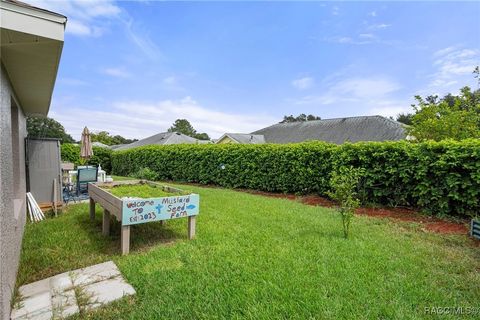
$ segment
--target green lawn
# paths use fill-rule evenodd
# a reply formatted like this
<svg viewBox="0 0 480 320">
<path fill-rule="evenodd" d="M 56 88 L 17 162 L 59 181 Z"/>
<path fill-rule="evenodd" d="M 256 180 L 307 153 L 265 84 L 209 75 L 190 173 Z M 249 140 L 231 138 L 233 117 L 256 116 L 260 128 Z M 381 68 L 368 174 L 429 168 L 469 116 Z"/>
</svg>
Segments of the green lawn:
<svg viewBox="0 0 480 320">
<path fill-rule="evenodd" d="M 106 189 L 111 193 L 120 198 L 125 197 L 137 197 L 141 198 L 160 197 L 164 197 L 171 196 L 175 195 L 175 193 L 163 191 L 160 186 L 152 186 L 145 184 L 138 184 L 134 185 L 121 185 Z"/>
<path fill-rule="evenodd" d="M 191 241 L 187 240 L 186 219 L 169 221 L 163 226 L 158 223 L 138 225 L 132 228 L 131 255 L 119 256 L 119 224 L 114 222 L 110 238 L 101 236 L 101 209 L 97 206 L 96 222 L 89 221 L 88 204 L 75 205 L 59 217 L 35 224 L 29 224 L 26 229 L 18 281 L 20 285 L 62 272 L 109 260 L 116 262 L 126 278 L 137 291 L 137 295 L 87 314 L 92 319 L 226 319 L 234 318 L 267 319 L 289 318 L 304 319 L 392 319 L 433 318 L 424 312 L 424 307 L 480 307 L 480 251 L 466 236 L 449 236 L 426 233 L 416 224 L 394 223 L 379 218 L 355 217 L 350 240 L 343 239 L 339 215 L 327 208 L 308 206 L 288 200 L 269 198 L 229 190 L 188 186 L 187 189 L 200 194 L 201 200 L 200 214 L 197 220 L 197 238 Z M 474 318 L 479 314 L 463 316 Z"/>
</svg>

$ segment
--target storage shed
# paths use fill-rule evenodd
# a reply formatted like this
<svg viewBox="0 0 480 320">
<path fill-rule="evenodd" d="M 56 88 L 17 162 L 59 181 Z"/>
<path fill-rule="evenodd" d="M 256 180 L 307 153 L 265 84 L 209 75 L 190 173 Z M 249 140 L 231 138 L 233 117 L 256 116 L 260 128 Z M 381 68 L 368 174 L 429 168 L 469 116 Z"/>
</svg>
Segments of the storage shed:
<svg viewBox="0 0 480 320">
<path fill-rule="evenodd" d="M 45 205 L 50 205 L 56 200 L 57 204 L 62 201 L 61 157 L 60 150 L 60 139 L 45 138 L 41 139 L 35 138 L 28 138 L 26 143 L 27 147 L 27 157 L 26 161 L 27 169 L 27 189 L 34 197 L 40 206 Z"/>
</svg>

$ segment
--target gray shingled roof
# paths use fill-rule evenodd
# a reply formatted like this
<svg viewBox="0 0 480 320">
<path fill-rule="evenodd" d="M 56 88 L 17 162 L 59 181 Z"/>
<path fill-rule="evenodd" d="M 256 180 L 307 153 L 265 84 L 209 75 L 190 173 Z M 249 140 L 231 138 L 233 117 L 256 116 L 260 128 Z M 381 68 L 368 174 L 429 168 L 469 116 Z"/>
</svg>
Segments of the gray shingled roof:
<svg viewBox="0 0 480 320">
<path fill-rule="evenodd" d="M 217 142 L 221 140 L 226 136 L 233 140 L 237 141 L 238 143 L 245 144 L 260 144 L 265 143 L 265 140 L 263 135 L 248 134 L 242 133 L 225 133 L 221 138 L 216 141 Z"/>
<path fill-rule="evenodd" d="M 326 119 L 302 122 L 286 123 L 279 123 L 266 128 L 255 131 L 252 134 L 264 135 L 266 143 L 290 143 L 317 140 L 340 144 L 347 142 L 372 141 L 390 141 L 401 140 L 406 138 L 405 126 L 401 123 L 381 116 L 360 116 L 344 118 Z"/>
<path fill-rule="evenodd" d="M 188 136 L 180 133 L 174 132 L 163 132 L 132 143 L 120 146 L 113 150 L 124 150 L 136 147 L 150 145 L 160 145 L 181 144 L 190 144 L 205 143 L 205 142 Z"/>
<path fill-rule="evenodd" d="M 106 148 L 111 148 L 111 146 L 104 144 L 100 142 L 94 142 L 93 141 L 92 146 Z"/>
</svg>

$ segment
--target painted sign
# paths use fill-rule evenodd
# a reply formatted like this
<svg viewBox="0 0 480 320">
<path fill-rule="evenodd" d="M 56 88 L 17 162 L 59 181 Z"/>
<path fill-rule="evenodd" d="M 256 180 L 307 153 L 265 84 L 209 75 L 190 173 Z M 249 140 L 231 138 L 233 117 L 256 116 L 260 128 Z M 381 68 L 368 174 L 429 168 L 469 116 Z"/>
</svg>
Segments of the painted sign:
<svg viewBox="0 0 480 320">
<path fill-rule="evenodd" d="M 131 225 L 156 221 L 173 219 L 197 215 L 199 214 L 199 194 L 191 194 L 189 195 L 142 199 L 123 199 L 122 218 L 122 225 Z"/>
</svg>

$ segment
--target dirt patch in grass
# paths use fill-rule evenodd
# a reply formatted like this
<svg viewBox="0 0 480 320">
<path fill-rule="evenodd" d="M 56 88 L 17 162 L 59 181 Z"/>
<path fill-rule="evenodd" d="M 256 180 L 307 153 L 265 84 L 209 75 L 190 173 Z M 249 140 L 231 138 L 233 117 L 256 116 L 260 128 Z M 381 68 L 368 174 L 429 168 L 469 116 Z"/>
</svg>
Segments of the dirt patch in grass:
<svg viewBox="0 0 480 320">
<path fill-rule="evenodd" d="M 403 221 L 420 223 L 424 226 L 423 229 L 428 231 L 446 234 L 467 234 L 468 230 L 466 222 L 457 222 L 445 220 L 430 216 L 423 215 L 411 209 L 403 208 L 360 208 L 355 212 L 360 215 L 365 215 L 386 218 L 391 218 Z"/>
<path fill-rule="evenodd" d="M 297 198 L 297 196 L 293 194 L 280 193 L 276 193 L 270 192 L 261 191 L 246 189 L 236 189 L 239 191 L 252 194 L 265 196 L 267 197 L 280 198 L 292 200 L 296 200 Z"/>
<path fill-rule="evenodd" d="M 331 208 L 336 206 L 336 203 L 328 199 L 321 197 L 317 195 L 305 195 L 307 196 L 303 196 L 299 197 L 300 201 L 305 204 L 309 205 L 318 206 L 328 207 Z"/>
<path fill-rule="evenodd" d="M 372 208 L 364 207 L 356 210 L 356 215 L 364 215 L 373 217 L 388 218 L 395 220 L 409 222 L 416 222 L 422 224 L 424 230 L 437 233 L 448 234 L 467 234 L 468 232 L 466 221 L 457 222 L 441 219 L 435 217 L 424 215 L 414 210 L 406 208 Z M 263 196 L 287 199 L 300 202 L 307 205 L 327 207 L 331 208 L 336 206 L 335 202 L 318 195 L 313 195 L 297 196 L 293 194 L 275 193 L 251 190 L 246 190 L 242 189 L 240 191 Z"/>
<path fill-rule="evenodd" d="M 426 224 L 426 229 L 429 231 L 438 232 L 436 233 L 455 234 L 466 234 L 469 232 L 468 228 L 465 224 L 446 222 L 438 221 L 440 222 L 430 223 Z"/>
</svg>

